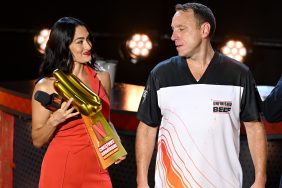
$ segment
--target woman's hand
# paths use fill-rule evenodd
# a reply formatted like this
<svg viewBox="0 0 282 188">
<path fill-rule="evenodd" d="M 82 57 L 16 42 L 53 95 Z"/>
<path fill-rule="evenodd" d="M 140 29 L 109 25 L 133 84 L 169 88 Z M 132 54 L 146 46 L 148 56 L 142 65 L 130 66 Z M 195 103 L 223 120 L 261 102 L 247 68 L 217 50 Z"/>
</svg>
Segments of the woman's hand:
<svg viewBox="0 0 282 188">
<path fill-rule="evenodd" d="M 79 114 L 79 112 L 77 111 L 74 112 L 75 108 L 73 106 L 70 108 L 69 108 L 73 100 L 73 98 L 70 98 L 67 102 L 63 102 L 60 108 L 51 114 L 50 119 L 49 121 L 53 123 L 50 123 L 54 126 L 56 126 L 65 121 L 69 118 L 73 117 Z"/>
<path fill-rule="evenodd" d="M 122 157 L 118 159 L 115 163 L 115 164 L 119 164 L 121 162 L 126 159 L 126 156 L 122 156 Z"/>
</svg>

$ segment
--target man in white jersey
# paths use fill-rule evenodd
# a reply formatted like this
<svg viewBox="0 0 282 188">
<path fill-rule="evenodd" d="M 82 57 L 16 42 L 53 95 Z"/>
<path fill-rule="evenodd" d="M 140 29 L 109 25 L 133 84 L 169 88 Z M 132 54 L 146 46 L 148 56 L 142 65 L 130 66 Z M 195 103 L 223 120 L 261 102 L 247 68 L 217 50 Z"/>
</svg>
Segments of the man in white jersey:
<svg viewBox="0 0 282 188">
<path fill-rule="evenodd" d="M 265 187 L 266 179 L 266 164 L 267 142 L 263 125 L 260 121 L 259 104 L 259 95 L 252 74 L 247 66 L 216 51 L 212 48 L 211 39 L 216 27 L 214 15 L 210 9 L 204 5 L 197 3 L 176 4 L 176 12 L 173 16 L 171 26 L 173 32 L 171 38 L 174 42 L 179 56 L 172 57 L 159 63 L 150 73 L 139 107 L 137 116 L 140 121 L 137 129 L 136 142 L 137 184 L 139 188 L 148 187 L 148 170 L 155 144 L 155 139 L 158 134 L 155 174 L 155 187 L 204 187 L 237 188 L 242 186 L 243 178 L 241 166 L 239 161 L 240 139 L 240 123 L 244 123 L 247 135 L 249 146 L 255 169 L 255 180 L 252 187 Z"/>
</svg>

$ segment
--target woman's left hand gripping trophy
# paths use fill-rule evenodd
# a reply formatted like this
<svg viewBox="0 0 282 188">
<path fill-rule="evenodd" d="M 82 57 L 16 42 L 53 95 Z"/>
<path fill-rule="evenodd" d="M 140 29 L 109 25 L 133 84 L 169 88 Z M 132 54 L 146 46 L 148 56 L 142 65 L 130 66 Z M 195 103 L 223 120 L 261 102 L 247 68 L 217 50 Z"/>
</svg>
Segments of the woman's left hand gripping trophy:
<svg viewBox="0 0 282 188">
<path fill-rule="evenodd" d="M 116 135 L 101 112 L 102 106 L 99 96 L 98 96 L 84 84 L 73 74 L 69 74 L 67 75 L 57 68 L 53 73 L 53 74 L 56 79 L 54 86 L 59 95 L 65 100 L 72 98 L 74 99 L 72 104 L 80 113 L 85 123 L 87 132 L 103 169 L 107 168 L 114 163 L 127 154 L 126 150 L 124 148 Z"/>
</svg>

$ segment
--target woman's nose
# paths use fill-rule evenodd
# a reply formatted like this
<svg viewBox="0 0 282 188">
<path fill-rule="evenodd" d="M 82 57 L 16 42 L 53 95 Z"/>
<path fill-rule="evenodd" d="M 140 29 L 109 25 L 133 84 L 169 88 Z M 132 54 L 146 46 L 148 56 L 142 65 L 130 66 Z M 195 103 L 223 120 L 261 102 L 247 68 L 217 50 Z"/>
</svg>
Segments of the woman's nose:
<svg viewBox="0 0 282 188">
<path fill-rule="evenodd" d="M 91 49 L 92 47 L 92 43 L 90 41 L 86 41 L 85 45 L 83 46 L 87 49 Z"/>
</svg>

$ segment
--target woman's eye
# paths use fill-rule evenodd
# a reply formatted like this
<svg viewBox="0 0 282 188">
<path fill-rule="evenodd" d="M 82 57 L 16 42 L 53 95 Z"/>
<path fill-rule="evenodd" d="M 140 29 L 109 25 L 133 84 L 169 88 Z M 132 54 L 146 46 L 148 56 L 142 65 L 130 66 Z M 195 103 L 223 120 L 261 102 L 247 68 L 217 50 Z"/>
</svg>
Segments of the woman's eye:
<svg viewBox="0 0 282 188">
<path fill-rule="evenodd" d="M 76 44 L 82 44 L 84 42 L 81 40 L 76 42 L 78 43 Z"/>
</svg>

